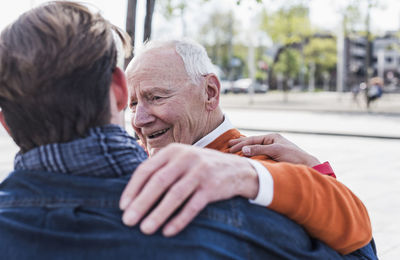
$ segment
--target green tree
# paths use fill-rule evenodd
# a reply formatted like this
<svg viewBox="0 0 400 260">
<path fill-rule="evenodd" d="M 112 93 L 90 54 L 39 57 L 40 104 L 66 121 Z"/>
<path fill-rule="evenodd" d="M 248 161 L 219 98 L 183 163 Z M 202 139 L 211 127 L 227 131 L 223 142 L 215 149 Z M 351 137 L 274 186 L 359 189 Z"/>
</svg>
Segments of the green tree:
<svg viewBox="0 0 400 260">
<path fill-rule="evenodd" d="M 345 37 L 347 37 L 351 36 L 355 32 L 359 30 L 363 23 L 363 20 L 359 4 L 360 4 L 360 0 L 351 0 L 349 1 L 348 1 L 346 6 L 340 10 L 340 12 L 343 18 L 342 17 L 342 22 L 343 30 Z"/>
<path fill-rule="evenodd" d="M 264 9 L 262 13 L 262 22 L 261 29 L 265 30 L 271 38 L 274 43 L 283 45 L 301 41 L 307 36 L 311 35 L 312 32 L 309 17 L 308 18 L 309 11 L 308 7 L 304 5 L 291 5 L 293 6 L 282 7 L 276 12 L 270 14 Z"/>
<path fill-rule="evenodd" d="M 170 20 L 174 18 L 180 18 L 181 20 L 182 32 L 185 37 L 187 33 L 186 28 L 185 13 L 189 7 L 190 3 L 193 3 L 193 1 L 189 2 L 184 0 L 164 0 L 159 2 L 159 9 L 161 14 L 168 20 Z"/>
<path fill-rule="evenodd" d="M 234 52 L 233 39 L 235 35 L 234 26 L 235 28 L 236 21 L 231 11 L 225 12 L 221 12 L 217 10 L 210 14 L 210 17 L 205 24 L 201 27 L 200 32 L 198 39 L 206 48 L 208 52 L 210 57 L 215 64 L 221 67 L 228 77 L 231 78 L 235 76 L 231 74 L 232 67 L 231 61 L 234 56 Z"/>
<path fill-rule="evenodd" d="M 197 8 L 203 4 L 210 1 L 211 0 L 194 0 L 190 1 L 182 0 L 164 0 L 158 2 L 158 8 L 159 12 L 163 15 L 166 20 L 171 20 L 175 18 L 180 18 L 181 22 L 182 32 L 183 36 L 187 36 L 187 26 L 185 18 L 185 14 L 192 9 Z"/>
<path fill-rule="evenodd" d="M 286 79 L 292 79 L 296 77 L 299 72 L 300 66 L 300 54 L 298 50 L 292 49 L 289 48 L 282 52 L 282 53 L 279 60 L 274 66 L 275 72 L 278 73 L 282 74 Z"/>
<path fill-rule="evenodd" d="M 309 16 L 309 9 L 307 5 L 302 3 L 291 5 L 284 5 L 275 12 L 269 13 L 264 9 L 262 12 L 262 22 L 261 29 L 267 32 L 276 47 L 278 46 L 275 56 L 272 63 L 269 68 L 269 73 L 268 77 L 270 87 L 273 88 L 276 86 L 274 79 L 276 76 L 275 70 L 284 76 L 284 90 L 287 90 L 287 81 L 292 80 L 300 71 L 301 64 L 303 64 L 302 51 L 302 47 L 306 38 L 309 38 L 312 32 Z"/>
<path fill-rule="evenodd" d="M 336 40 L 333 38 L 311 38 L 307 45 L 305 45 L 304 50 L 305 64 L 315 64 L 316 68 L 316 79 L 320 81 L 324 80 L 324 75 L 330 75 L 336 69 L 337 57 L 337 53 Z"/>
</svg>

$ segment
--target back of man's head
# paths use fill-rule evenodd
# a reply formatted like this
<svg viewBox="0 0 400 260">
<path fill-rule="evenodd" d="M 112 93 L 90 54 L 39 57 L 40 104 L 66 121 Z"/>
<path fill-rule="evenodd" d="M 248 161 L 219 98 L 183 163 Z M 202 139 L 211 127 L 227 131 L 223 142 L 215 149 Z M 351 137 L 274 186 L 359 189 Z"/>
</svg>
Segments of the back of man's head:
<svg viewBox="0 0 400 260">
<path fill-rule="evenodd" d="M 23 152 L 44 144 L 69 141 L 75 138 L 84 136 L 89 128 L 96 126 L 107 124 L 110 119 L 109 90 L 116 63 L 117 52 L 113 38 L 113 26 L 100 15 L 92 13 L 89 9 L 77 3 L 65 2 L 51 2 L 28 11 L 22 15 L 2 32 L 0 38 L 0 106 L 12 136 Z"/>
</svg>

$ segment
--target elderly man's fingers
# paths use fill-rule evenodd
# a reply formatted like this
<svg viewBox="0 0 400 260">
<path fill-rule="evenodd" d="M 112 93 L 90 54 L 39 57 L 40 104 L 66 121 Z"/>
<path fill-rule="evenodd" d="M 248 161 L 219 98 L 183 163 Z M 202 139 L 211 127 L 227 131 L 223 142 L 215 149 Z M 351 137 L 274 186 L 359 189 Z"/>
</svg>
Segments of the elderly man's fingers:
<svg viewBox="0 0 400 260">
<path fill-rule="evenodd" d="M 142 188 L 145 184 L 155 172 L 164 166 L 170 159 L 170 153 L 168 153 L 167 148 L 160 151 L 160 153 L 153 157 L 148 159 L 138 166 L 124 190 L 121 196 L 120 203 L 120 209 L 124 211 L 131 202 L 138 194 Z"/>
<path fill-rule="evenodd" d="M 138 194 L 142 187 L 156 171 L 158 169 L 164 165 L 166 161 L 157 160 L 156 158 L 148 159 L 138 166 L 124 190 L 121 196 L 119 205 L 121 210 L 125 210 L 131 202 Z"/>
<path fill-rule="evenodd" d="M 228 141 L 228 146 L 231 147 L 238 143 L 239 143 L 248 138 L 249 137 L 240 137 L 236 139 L 232 139 Z"/>
<path fill-rule="evenodd" d="M 185 166 L 181 166 L 186 162 L 178 162 L 174 164 L 168 164 L 162 168 L 158 170 L 158 172 L 151 177 L 134 200 L 133 200 L 125 210 L 122 219 L 125 225 L 131 226 L 135 225 L 157 201 L 175 181 L 179 178 L 182 173 Z"/>
<path fill-rule="evenodd" d="M 199 183 L 199 179 L 193 174 L 188 174 L 180 180 L 174 185 L 170 188 L 160 203 L 142 223 L 141 228 L 142 232 L 146 234 L 151 234 L 155 232 L 160 226 L 166 222 L 168 218 L 172 215 L 175 210 L 180 207 L 195 190 Z"/>
<path fill-rule="evenodd" d="M 273 133 L 271 134 L 256 136 L 244 137 L 236 139 L 230 140 L 233 142 L 230 142 L 231 146 L 230 151 L 231 153 L 235 153 L 241 150 L 246 154 L 244 155 L 250 155 L 245 153 L 246 149 L 244 152 L 243 147 L 253 145 L 268 145 L 278 143 L 288 143 L 288 141 L 278 133 Z"/>
<path fill-rule="evenodd" d="M 264 136 L 249 136 L 251 137 L 246 137 L 240 138 L 239 142 L 238 142 L 231 147 L 230 150 L 231 153 L 235 153 L 243 149 L 241 148 L 244 146 L 245 146 L 257 144 L 263 144 L 263 140 Z M 233 140 L 237 140 L 239 139 L 235 139 Z"/>
<path fill-rule="evenodd" d="M 175 235 L 182 231 L 204 208 L 210 201 L 208 200 L 206 195 L 202 192 L 196 192 L 190 199 L 176 217 L 175 217 L 164 227 L 163 232 L 164 236 L 170 237 Z"/>
</svg>

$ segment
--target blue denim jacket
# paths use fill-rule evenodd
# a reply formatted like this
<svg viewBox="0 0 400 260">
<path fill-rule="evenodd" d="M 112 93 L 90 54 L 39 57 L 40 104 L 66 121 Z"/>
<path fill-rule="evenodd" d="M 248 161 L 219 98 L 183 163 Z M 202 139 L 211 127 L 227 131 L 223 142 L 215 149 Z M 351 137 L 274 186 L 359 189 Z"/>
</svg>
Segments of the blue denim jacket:
<svg viewBox="0 0 400 260">
<path fill-rule="evenodd" d="M 368 246 L 344 258 L 318 240 L 310 238 L 300 226 L 280 214 L 249 203 L 246 199 L 237 198 L 209 205 L 184 231 L 172 238 L 165 238 L 160 233 L 150 236 L 143 235 L 137 227 L 130 228 L 123 225 L 121 221 L 121 212 L 118 207 L 119 198 L 130 176 L 131 170 L 125 169 L 126 172 L 117 171 L 113 174 L 104 172 L 101 176 L 86 174 L 73 174 L 38 170 L 20 169 L 31 167 L 28 158 L 20 158 L 24 166 L 19 166 L 0 185 L 0 259 L 7 259 L 180 259 L 342 259 L 373 259 L 372 247 Z M 138 160 L 136 152 L 126 153 L 126 159 Z M 120 138 L 121 146 L 126 145 L 127 140 Z M 104 151 L 109 152 L 113 150 L 105 147 Z M 369 254 L 372 258 L 363 258 Z M 104 144 L 109 144 L 106 137 Z"/>
</svg>

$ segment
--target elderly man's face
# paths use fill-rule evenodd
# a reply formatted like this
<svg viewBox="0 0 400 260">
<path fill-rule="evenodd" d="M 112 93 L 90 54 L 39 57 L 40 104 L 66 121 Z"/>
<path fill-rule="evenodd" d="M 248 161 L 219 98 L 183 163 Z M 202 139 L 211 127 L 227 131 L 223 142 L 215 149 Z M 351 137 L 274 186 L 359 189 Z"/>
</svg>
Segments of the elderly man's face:
<svg viewBox="0 0 400 260">
<path fill-rule="evenodd" d="M 204 133 L 208 115 L 205 104 L 207 97 L 205 88 L 202 83 L 198 86 L 192 83 L 188 77 L 182 60 L 173 48 L 151 50 L 141 56 L 141 58 L 129 66 L 127 73 L 130 92 L 130 106 L 132 113 L 132 126 L 138 135 L 150 154 L 167 145 L 173 142 L 192 144 L 201 138 Z"/>
</svg>

